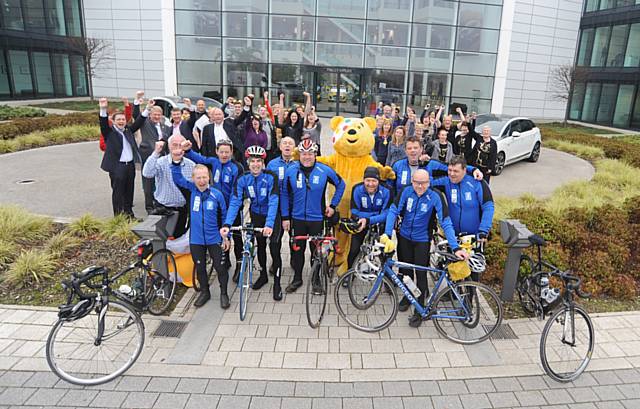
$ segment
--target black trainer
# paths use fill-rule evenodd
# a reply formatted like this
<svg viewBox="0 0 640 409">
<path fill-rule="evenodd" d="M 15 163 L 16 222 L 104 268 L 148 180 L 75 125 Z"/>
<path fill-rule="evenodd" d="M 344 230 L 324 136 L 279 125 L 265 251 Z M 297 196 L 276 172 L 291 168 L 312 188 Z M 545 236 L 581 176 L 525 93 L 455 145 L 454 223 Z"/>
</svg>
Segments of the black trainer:
<svg viewBox="0 0 640 409">
<path fill-rule="evenodd" d="M 423 319 L 422 316 L 418 313 L 414 311 L 414 314 L 409 317 L 409 326 L 415 328 L 421 327 Z"/>
<path fill-rule="evenodd" d="M 303 283 L 301 279 L 300 281 L 294 281 L 289 284 L 285 289 L 286 293 L 292 293 L 296 291 L 297 289 L 301 287 Z"/>
<path fill-rule="evenodd" d="M 230 305 L 229 298 L 227 294 L 226 293 L 222 293 L 220 296 L 220 305 L 222 309 L 228 309 Z"/>
<path fill-rule="evenodd" d="M 267 275 L 263 275 L 261 274 L 256 282 L 252 285 L 252 289 L 254 290 L 258 290 L 264 286 L 268 281 Z"/>
<path fill-rule="evenodd" d="M 205 290 L 202 290 L 194 303 L 194 306 L 198 308 L 201 307 L 209 301 L 211 297 L 210 292 Z"/>
</svg>

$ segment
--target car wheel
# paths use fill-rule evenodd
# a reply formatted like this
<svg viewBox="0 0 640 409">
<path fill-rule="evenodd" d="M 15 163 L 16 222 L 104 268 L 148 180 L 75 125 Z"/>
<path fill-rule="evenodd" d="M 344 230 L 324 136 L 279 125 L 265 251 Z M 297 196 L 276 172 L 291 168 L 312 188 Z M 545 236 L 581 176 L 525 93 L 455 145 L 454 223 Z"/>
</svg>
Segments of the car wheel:
<svg viewBox="0 0 640 409">
<path fill-rule="evenodd" d="M 506 159 L 505 154 L 504 152 L 499 152 L 497 158 L 494 171 L 494 176 L 497 176 L 501 174 L 504 168 Z"/>
<path fill-rule="evenodd" d="M 531 152 L 530 156 L 527 160 L 530 162 L 537 162 L 540 156 L 541 145 L 540 142 L 536 142 Z"/>
</svg>

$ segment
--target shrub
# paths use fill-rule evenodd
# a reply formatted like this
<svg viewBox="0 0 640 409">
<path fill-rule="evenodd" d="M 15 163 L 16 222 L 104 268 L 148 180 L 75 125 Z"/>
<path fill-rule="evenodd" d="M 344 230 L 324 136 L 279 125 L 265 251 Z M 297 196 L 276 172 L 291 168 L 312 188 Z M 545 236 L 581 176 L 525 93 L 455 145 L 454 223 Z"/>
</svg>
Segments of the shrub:
<svg viewBox="0 0 640 409">
<path fill-rule="evenodd" d="M 16 118 L 22 118 L 43 117 L 47 114 L 44 110 L 37 108 L 18 106 L 17 107 L 5 105 L 0 105 L 0 121 L 3 121 Z"/>
<path fill-rule="evenodd" d="M 16 119 L 10 122 L 0 124 L 0 139 L 12 139 L 20 136 L 39 131 L 44 131 L 55 128 L 76 125 L 89 125 L 98 126 L 98 116 L 96 112 L 83 112 L 81 113 L 73 113 L 65 115 L 49 115 L 43 118 L 34 118 L 28 119 L 24 118 Z"/>
<path fill-rule="evenodd" d="M 59 259 L 72 250 L 76 248 L 81 244 L 80 240 L 69 233 L 65 232 L 60 232 L 53 236 L 48 240 L 45 248 L 48 253 L 52 255 L 55 259 Z"/>
<path fill-rule="evenodd" d="M 3 276 L 3 281 L 7 284 L 22 288 L 29 285 L 35 284 L 39 284 L 46 279 L 50 279 L 57 266 L 54 259 L 51 254 L 40 249 L 31 249 L 22 252 L 11 265 Z"/>
<path fill-rule="evenodd" d="M 124 215 L 120 214 L 106 221 L 103 226 L 102 231 L 102 236 L 106 238 L 111 239 L 124 244 L 133 242 L 136 238 L 135 234 L 131 232 L 132 225 L 136 223 Z"/>
<path fill-rule="evenodd" d="M 102 227 L 102 222 L 89 213 L 87 213 L 71 223 L 67 227 L 67 231 L 75 236 L 85 238 L 97 235 L 101 231 Z"/>
<path fill-rule="evenodd" d="M 592 160 L 604 157 L 605 155 L 604 151 L 601 148 L 562 140 L 552 139 L 545 142 L 545 147 L 569 153 L 577 156 L 584 159 L 588 160 Z"/>
<path fill-rule="evenodd" d="M 43 240 L 51 233 L 53 226 L 51 219 L 41 216 L 34 215 L 16 206 L 0 206 L 0 240 L 16 243 L 30 243 Z"/>
<path fill-rule="evenodd" d="M 57 144 L 69 143 L 83 141 L 94 140 L 99 137 L 99 127 L 95 125 L 72 125 L 51 129 L 44 131 L 39 131 L 20 136 L 9 140 L 0 140 L 0 154 Z"/>
<path fill-rule="evenodd" d="M 0 270 L 3 269 L 11 262 L 16 258 L 18 250 L 18 246 L 14 243 L 9 241 L 4 240 L 0 240 Z"/>
</svg>

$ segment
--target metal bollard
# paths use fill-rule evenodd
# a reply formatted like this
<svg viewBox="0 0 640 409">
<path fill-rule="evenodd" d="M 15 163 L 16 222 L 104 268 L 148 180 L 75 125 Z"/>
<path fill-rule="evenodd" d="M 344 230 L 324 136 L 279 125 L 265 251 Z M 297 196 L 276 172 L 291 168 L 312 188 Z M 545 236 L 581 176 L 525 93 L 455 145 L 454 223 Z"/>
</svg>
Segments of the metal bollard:
<svg viewBox="0 0 640 409">
<path fill-rule="evenodd" d="M 518 219 L 506 219 L 500 221 L 500 233 L 503 241 L 509 249 L 503 276 L 503 285 L 500 297 L 504 301 L 511 301 L 516 287 L 520 262 L 520 258 L 522 254 L 522 249 L 532 246 L 528 239 L 533 233 L 523 224 Z"/>
</svg>

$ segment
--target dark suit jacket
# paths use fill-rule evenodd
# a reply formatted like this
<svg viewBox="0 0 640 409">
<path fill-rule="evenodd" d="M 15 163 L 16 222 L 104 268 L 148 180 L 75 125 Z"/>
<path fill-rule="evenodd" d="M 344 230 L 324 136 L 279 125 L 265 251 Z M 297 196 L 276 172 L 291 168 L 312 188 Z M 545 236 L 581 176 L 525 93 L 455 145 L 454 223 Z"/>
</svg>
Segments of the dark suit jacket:
<svg viewBox="0 0 640 409">
<path fill-rule="evenodd" d="M 155 149 L 155 143 L 159 140 L 155 126 L 147 116 L 147 120 L 143 122 L 140 128 L 141 132 L 141 142 L 139 146 L 139 150 L 142 161 L 142 165 Z M 160 126 L 162 133 L 162 138 L 165 142 L 165 146 L 162 153 L 164 155 L 168 153 L 168 144 L 166 143 L 172 131 L 171 127 L 166 126 L 163 121 Z M 133 113 L 133 117 L 137 120 L 141 115 L 140 106 L 134 104 Z"/>
<path fill-rule="evenodd" d="M 196 116 L 194 111 L 190 111 L 190 115 L 189 119 L 181 121 L 179 128 L 180 133 L 184 138 L 192 143 L 192 147 L 191 149 L 200 154 L 200 148 L 197 144 L 195 139 L 193 136 L 193 128 L 195 124 L 196 120 Z"/>
<path fill-rule="evenodd" d="M 243 162 L 244 145 L 243 136 L 238 135 L 237 130 L 238 125 L 244 121 L 249 112 L 243 109 L 241 115 L 236 119 L 226 118 L 223 122 L 223 127 L 226 133 L 231 140 L 234 148 L 234 158 L 239 162 Z M 212 122 L 203 128 L 201 154 L 205 156 L 216 156 L 216 141 L 214 133 L 215 129 L 215 125 Z"/>
<path fill-rule="evenodd" d="M 109 124 L 108 117 L 99 116 L 101 133 L 104 137 L 106 147 L 101 165 L 101 169 L 107 172 L 113 171 L 120 160 L 123 148 L 123 141 L 119 132 L 115 130 Z M 132 149 L 134 161 L 138 162 L 142 161 L 133 135 L 143 124 L 146 118 L 140 115 L 133 124 L 125 126 L 123 134 L 130 145 Z"/>
</svg>

